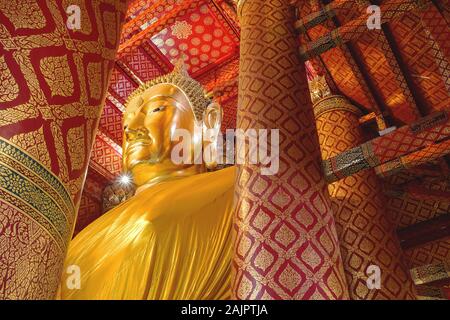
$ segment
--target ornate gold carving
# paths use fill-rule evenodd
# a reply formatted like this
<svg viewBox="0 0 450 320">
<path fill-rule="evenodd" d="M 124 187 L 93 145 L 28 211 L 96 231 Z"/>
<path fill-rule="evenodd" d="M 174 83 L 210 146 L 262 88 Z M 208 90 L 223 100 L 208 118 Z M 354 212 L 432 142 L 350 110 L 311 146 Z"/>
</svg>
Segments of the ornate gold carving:
<svg viewBox="0 0 450 320">
<path fill-rule="evenodd" d="M 106 41 L 110 44 L 114 46 L 116 46 L 117 42 L 117 17 L 115 13 L 111 12 L 104 12 L 103 15 L 104 27 L 104 31 L 106 35 Z"/>
<path fill-rule="evenodd" d="M 44 166 L 49 167 L 51 166 L 49 156 L 47 150 L 47 145 L 46 145 L 42 127 L 37 130 L 32 132 L 18 134 L 12 137 L 10 141 L 15 144 L 19 147 L 25 150 L 41 162 Z"/>
<path fill-rule="evenodd" d="M 16 29 L 22 28 L 31 29 L 36 29 L 43 28 L 47 22 L 43 18 L 43 13 L 39 7 L 35 0 L 10 0 L 6 1 L 0 1 L 0 10 L 13 24 Z"/>
<path fill-rule="evenodd" d="M 82 170 L 85 160 L 85 139 L 84 128 L 82 125 L 81 127 L 69 128 L 67 135 L 67 142 L 72 170 Z"/>
<path fill-rule="evenodd" d="M 0 91 L 0 103 L 12 101 L 17 98 L 19 91 L 18 85 L 12 75 L 6 64 L 4 56 L 0 56 L 0 84 L 1 82 Z"/>
<path fill-rule="evenodd" d="M 309 83 L 310 90 L 312 102 L 315 103 L 324 98 L 332 95 L 331 90 L 328 85 L 324 76 L 317 76 L 311 81 Z"/>
<path fill-rule="evenodd" d="M 68 97 L 73 94 L 74 88 L 73 80 L 68 63 L 67 57 L 65 54 L 64 56 L 52 57 L 44 57 L 40 62 L 40 68 L 48 85 L 49 86 L 53 96 L 58 96 Z"/>
<path fill-rule="evenodd" d="M 414 282 L 417 285 L 425 284 L 433 282 L 450 278 L 450 261 L 443 261 L 438 263 L 426 265 L 419 267 L 411 269 L 411 275 Z"/>
<path fill-rule="evenodd" d="M 101 63 L 89 63 L 87 67 L 87 75 L 89 83 L 89 89 L 90 97 L 98 100 L 99 99 L 101 98 L 102 90 L 102 85 L 100 77 L 101 77 Z"/>
<path fill-rule="evenodd" d="M 326 113 L 338 110 L 341 110 L 353 113 L 361 117 L 362 112 L 356 107 L 349 102 L 345 97 L 337 95 L 331 95 L 333 96 L 328 96 L 316 102 L 313 107 L 314 108 L 314 112 L 316 119 L 322 115 Z"/>
</svg>

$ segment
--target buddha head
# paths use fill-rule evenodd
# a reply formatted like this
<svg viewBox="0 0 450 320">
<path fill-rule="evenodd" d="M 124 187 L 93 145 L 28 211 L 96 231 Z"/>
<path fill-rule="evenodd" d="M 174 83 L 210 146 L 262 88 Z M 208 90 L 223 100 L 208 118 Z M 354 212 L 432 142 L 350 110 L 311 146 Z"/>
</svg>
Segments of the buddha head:
<svg viewBox="0 0 450 320">
<path fill-rule="evenodd" d="M 132 175 L 135 185 L 140 186 L 156 178 L 189 175 L 205 171 L 205 167 L 214 165 L 203 161 L 195 161 L 194 156 L 195 150 L 201 150 L 216 142 L 211 135 L 208 140 L 203 139 L 203 132 L 214 132 L 219 133 L 222 117 L 222 111 L 219 105 L 210 101 L 205 96 L 205 92 L 200 84 L 188 76 L 183 66 L 177 66 L 174 72 L 143 84 L 129 97 L 123 122 L 124 133 L 123 146 L 123 171 Z M 183 142 L 189 144 L 189 154 L 182 157 L 192 160 L 181 163 L 173 159 L 174 148 L 180 145 L 180 138 L 177 133 L 181 131 L 189 134 L 190 138 Z"/>
</svg>

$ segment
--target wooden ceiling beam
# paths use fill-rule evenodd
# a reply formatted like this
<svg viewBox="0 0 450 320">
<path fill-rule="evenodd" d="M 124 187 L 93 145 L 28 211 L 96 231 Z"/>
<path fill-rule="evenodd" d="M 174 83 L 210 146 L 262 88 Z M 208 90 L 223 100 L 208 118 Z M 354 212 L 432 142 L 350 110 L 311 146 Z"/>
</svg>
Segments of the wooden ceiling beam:
<svg viewBox="0 0 450 320">
<path fill-rule="evenodd" d="M 328 4 L 323 7 L 318 11 L 312 13 L 295 22 L 295 26 L 296 30 L 300 33 L 306 33 L 310 29 L 334 17 L 338 14 L 340 10 L 344 9 L 346 10 L 350 9 L 357 10 L 363 12 L 362 8 L 366 6 L 362 6 L 361 2 L 352 0 L 336 0 Z M 297 7 L 300 4 L 296 3 Z"/>
<path fill-rule="evenodd" d="M 348 99 L 363 110 L 367 110 L 367 112 L 374 111 L 377 113 L 386 113 L 388 109 L 380 95 L 378 93 L 373 84 L 368 76 L 361 59 L 356 53 L 350 42 L 341 47 L 343 55 L 345 56 L 346 60 L 350 65 L 355 76 L 359 82 L 363 90 L 366 97 L 371 105 L 365 105 L 363 106 L 357 103 L 351 97 L 347 96 Z M 341 94 L 338 89 L 337 85 L 325 63 L 320 55 L 319 55 L 309 60 L 313 65 L 316 64 L 325 71 L 324 74 L 332 92 L 337 94 Z M 339 21 L 335 15 L 330 20 L 334 25 L 335 29 L 341 26 Z M 311 41 L 311 38 L 307 31 L 303 34 L 300 35 L 306 40 Z M 317 6 L 320 6 L 320 0 L 318 0 Z M 341 4 L 348 1 L 342 0 Z M 343 9 L 342 5 L 340 8 Z"/>
<path fill-rule="evenodd" d="M 445 156 L 446 155 L 450 154 L 450 139 L 446 140 L 429 145 L 423 148 L 419 148 L 418 150 L 405 155 L 393 160 L 381 164 L 375 168 L 375 171 L 378 176 L 385 178 L 398 173 L 400 171 L 412 168 L 429 163 L 429 162 L 437 160 Z"/>
<path fill-rule="evenodd" d="M 423 201 L 437 201 L 449 203 L 450 201 L 450 192 L 446 191 L 436 190 L 424 187 L 422 181 L 417 182 L 411 182 L 401 185 L 386 185 L 383 189 L 384 193 L 390 196 L 397 197 L 402 197 L 406 196 L 413 199 Z"/>
<path fill-rule="evenodd" d="M 376 138 L 350 150 L 344 152 L 324 161 L 323 164 L 327 181 L 331 183 L 366 169 L 382 166 L 381 171 L 376 173 L 397 172 L 402 169 L 425 163 L 438 158 L 450 152 L 450 112 L 439 112 L 423 118 L 411 125 L 402 127 L 386 135 Z"/>
<path fill-rule="evenodd" d="M 313 41 L 304 45 L 299 48 L 299 52 L 302 59 L 306 61 L 331 49 L 342 45 L 350 41 L 356 40 L 366 33 L 370 31 L 367 27 L 367 22 L 371 14 L 366 13 L 355 19 Z M 382 14 L 381 19 L 382 24 L 397 20 L 407 13 L 421 9 L 415 0 L 392 0 L 380 6 Z"/>
<path fill-rule="evenodd" d="M 158 7 L 168 5 L 167 0 L 161 0 L 157 1 L 148 7 L 148 8 L 141 12 L 123 25 L 121 37 L 126 39 L 132 33 L 140 29 L 141 27 L 155 18 L 155 13 Z"/>
<path fill-rule="evenodd" d="M 378 37 L 383 49 L 385 55 L 391 69 L 394 74 L 399 87 L 403 92 L 405 99 L 412 108 L 411 112 L 416 114 L 417 118 L 423 117 L 427 114 L 424 108 L 426 102 L 417 94 L 418 90 L 413 82 L 407 67 L 403 60 L 389 26 L 386 24 L 382 26 L 382 31 Z"/>
<path fill-rule="evenodd" d="M 418 246 L 428 242 L 434 241 L 445 238 L 450 236 L 450 214 L 444 214 L 426 221 L 418 223 L 408 227 L 397 230 L 397 234 L 399 238 L 401 246 L 404 250 Z"/>
</svg>

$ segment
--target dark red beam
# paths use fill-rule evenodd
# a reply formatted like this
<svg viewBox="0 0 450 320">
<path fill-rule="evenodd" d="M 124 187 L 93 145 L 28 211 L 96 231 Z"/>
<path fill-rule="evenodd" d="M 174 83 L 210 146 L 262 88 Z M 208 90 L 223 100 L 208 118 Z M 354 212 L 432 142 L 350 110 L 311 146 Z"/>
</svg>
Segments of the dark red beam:
<svg viewBox="0 0 450 320">
<path fill-rule="evenodd" d="M 397 232 L 401 245 L 404 250 L 421 245 L 425 243 L 433 241 L 444 238 L 450 236 L 450 214 L 445 214 L 423 222 L 421 222 L 408 227 L 397 230 Z"/>
</svg>

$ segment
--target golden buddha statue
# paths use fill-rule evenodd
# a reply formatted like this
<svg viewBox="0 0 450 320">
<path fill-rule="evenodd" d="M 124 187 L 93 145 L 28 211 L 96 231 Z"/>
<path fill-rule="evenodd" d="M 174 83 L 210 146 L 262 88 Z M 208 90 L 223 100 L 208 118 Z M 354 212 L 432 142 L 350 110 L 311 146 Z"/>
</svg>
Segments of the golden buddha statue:
<svg viewBox="0 0 450 320">
<path fill-rule="evenodd" d="M 231 247 L 231 220 L 233 212 L 233 200 L 235 173 L 234 167 L 212 172 L 206 172 L 207 166 L 214 166 L 214 162 L 202 163 L 194 162 L 177 164 L 171 159 L 178 142 L 172 138 L 177 128 L 187 131 L 195 137 L 191 141 L 191 160 L 195 154 L 194 149 L 214 143 L 213 139 L 206 141 L 197 137 L 195 127 L 211 128 L 215 132 L 219 132 L 222 116 L 220 107 L 206 99 L 201 85 L 187 75 L 186 71 L 178 69 L 172 73 L 142 85 L 129 97 L 124 120 L 123 171 L 130 175 L 137 189 L 135 195 L 99 218 L 79 233 L 70 244 L 60 289 L 60 299 L 226 299 L 230 297 Z M 73 266 L 78 266 L 80 275 L 79 289 L 67 285 L 68 271 Z"/>
</svg>

